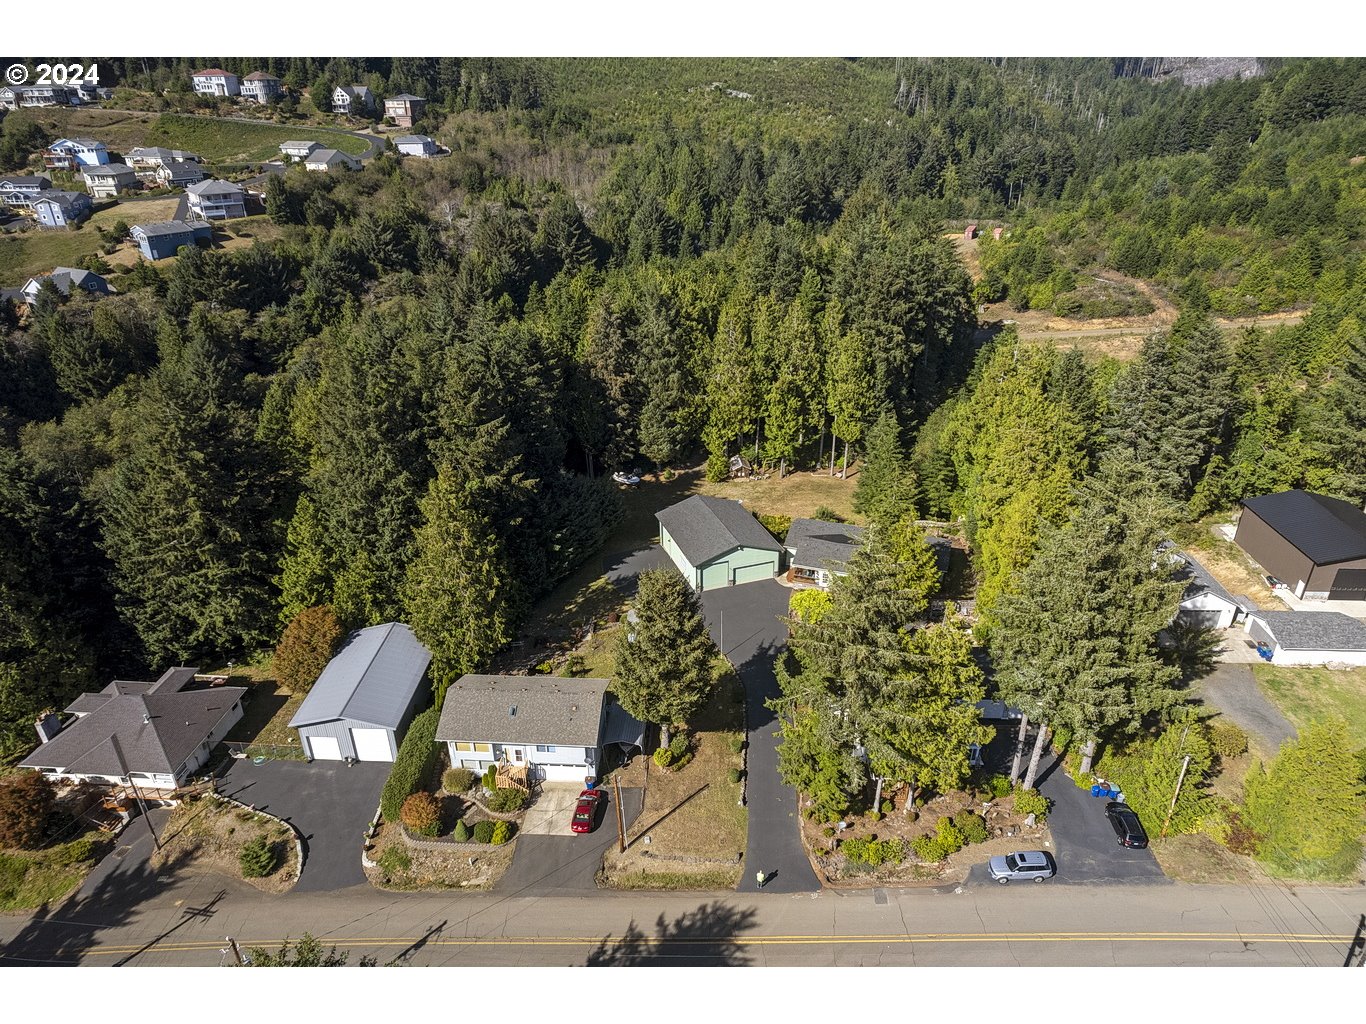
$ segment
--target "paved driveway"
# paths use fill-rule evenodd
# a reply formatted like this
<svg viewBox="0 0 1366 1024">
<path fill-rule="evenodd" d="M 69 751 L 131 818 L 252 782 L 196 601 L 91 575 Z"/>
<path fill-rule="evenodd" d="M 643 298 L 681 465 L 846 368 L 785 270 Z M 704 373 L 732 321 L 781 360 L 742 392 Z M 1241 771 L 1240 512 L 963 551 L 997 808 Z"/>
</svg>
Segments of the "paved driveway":
<svg viewBox="0 0 1366 1024">
<path fill-rule="evenodd" d="M 521 835 L 574 835 L 570 828 L 571 816 L 579 794 L 583 788 L 581 784 L 558 782 L 547 782 L 541 784 L 536 798 L 526 812 L 521 829 Z"/>
<path fill-rule="evenodd" d="M 362 838 L 366 825 L 374 816 L 391 764 L 376 762 L 359 762 L 348 768 L 341 761 L 269 761 L 257 766 L 247 759 L 235 760 L 218 787 L 221 793 L 291 822 L 304 838 L 305 865 L 294 892 L 323 892 L 367 884 L 360 860 Z"/>
<path fill-rule="evenodd" d="M 1259 687 L 1249 666 L 1241 664 L 1220 664 L 1207 676 L 1195 684 L 1195 689 L 1204 702 L 1219 710 L 1222 714 L 1249 734 L 1266 755 L 1274 754 L 1284 741 L 1297 735 L 1294 727 Z"/>
<path fill-rule="evenodd" d="M 604 558 L 604 570 L 607 579 L 629 596 L 634 596 L 637 585 L 636 579 L 640 573 L 653 569 L 672 566 L 673 562 L 658 544 L 651 544 L 634 550 L 614 553 Z"/>
<path fill-rule="evenodd" d="M 599 812 L 598 824 L 594 831 L 586 834 L 572 834 L 567 829 L 573 801 L 567 804 L 560 816 L 564 829 L 564 833 L 541 834 L 525 831 L 517 838 L 512 863 L 494 888 L 496 892 L 519 896 L 540 896 L 597 891 L 596 876 L 602 864 L 603 853 L 618 839 L 613 798 L 610 790 L 605 790 L 607 795 Z M 643 809 L 643 790 L 636 788 L 622 789 L 623 822 L 628 829 Z"/>
</svg>

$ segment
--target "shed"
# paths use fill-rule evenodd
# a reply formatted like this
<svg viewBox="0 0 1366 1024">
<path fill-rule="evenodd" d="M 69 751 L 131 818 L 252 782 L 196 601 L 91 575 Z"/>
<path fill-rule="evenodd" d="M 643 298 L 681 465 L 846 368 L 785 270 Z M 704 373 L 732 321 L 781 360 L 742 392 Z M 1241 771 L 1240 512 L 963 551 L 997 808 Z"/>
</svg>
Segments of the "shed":
<svg viewBox="0 0 1366 1024">
<path fill-rule="evenodd" d="M 1225 589 L 1194 557 L 1168 544 L 1164 546 L 1172 560 L 1174 578 L 1186 583 L 1175 620 L 1188 625 L 1222 629 L 1227 628 L 1243 617 L 1246 611 L 1236 598 Z"/>
<path fill-rule="evenodd" d="M 738 501 L 695 495 L 657 513 L 661 546 L 691 585 L 700 591 L 770 579 L 779 573 L 783 547 Z"/>
<path fill-rule="evenodd" d="M 1366 666 L 1366 624 L 1340 612 L 1330 611 L 1296 612 L 1257 611 L 1248 616 L 1246 630 L 1251 637 L 1272 650 L 1271 663 L 1283 665 L 1320 665 L 1335 664 Z"/>
<path fill-rule="evenodd" d="M 394 761 L 403 734 L 417 708 L 431 692 L 425 673 L 432 656 L 406 625 L 394 621 L 353 632 L 340 652 L 330 661 L 289 723 L 300 735 L 306 755 L 316 760 Z"/>
<path fill-rule="evenodd" d="M 1347 501 L 1298 489 L 1250 498 L 1245 501 L 1233 540 L 1271 575 L 1286 585 L 1297 598 L 1366 601 L 1366 513 Z"/>
</svg>

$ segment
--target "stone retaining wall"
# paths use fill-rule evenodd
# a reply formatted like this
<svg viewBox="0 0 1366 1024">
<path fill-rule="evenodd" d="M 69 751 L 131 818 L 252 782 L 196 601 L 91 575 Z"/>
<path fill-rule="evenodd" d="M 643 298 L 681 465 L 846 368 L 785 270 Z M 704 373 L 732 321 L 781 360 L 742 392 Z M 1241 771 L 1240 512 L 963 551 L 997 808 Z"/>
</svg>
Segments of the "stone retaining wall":
<svg viewBox="0 0 1366 1024">
<path fill-rule="evenodd" d="M 399 830 L 405 842 L 409 847 L 420 850 L 439 852 L 468 853 L 488 852 L 495 849 L 512 847 L 515 843 L 520 831 L 508 842 L 503 844 L 487 844 L 472 842 L 461 842 L 445 839 L 417 837 L 411 834 L 405 825 L 399 824 Z"/>
</svg>

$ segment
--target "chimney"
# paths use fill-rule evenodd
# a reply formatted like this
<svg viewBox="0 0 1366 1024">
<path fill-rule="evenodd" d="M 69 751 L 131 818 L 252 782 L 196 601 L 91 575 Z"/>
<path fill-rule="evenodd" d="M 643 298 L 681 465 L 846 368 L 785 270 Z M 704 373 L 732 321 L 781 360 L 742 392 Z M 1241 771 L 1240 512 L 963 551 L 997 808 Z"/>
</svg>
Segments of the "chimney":
<svg viewBox="0 0 1366 1024">
<path fill-rule="evenodd" d="M 40 744 L 45 744 L 56 736 L 63 727 L 59 715 L 49 712 L 40 716 L 35 723 L 35 727 L 40 740 Z"/>
</svg>

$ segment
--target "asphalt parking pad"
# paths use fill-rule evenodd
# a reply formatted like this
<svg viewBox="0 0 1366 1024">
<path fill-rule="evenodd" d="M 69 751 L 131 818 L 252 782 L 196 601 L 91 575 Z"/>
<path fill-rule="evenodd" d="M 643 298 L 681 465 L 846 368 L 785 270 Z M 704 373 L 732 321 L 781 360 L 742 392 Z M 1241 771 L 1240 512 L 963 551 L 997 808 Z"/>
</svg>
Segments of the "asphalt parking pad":
<svg viewBox="0 0 1366 1024">
<path fill-rule="evenodd" d="M 597 889 L 596 879 L 606 849 L 617 841 L 616 814 L 610 789 L 605 791 L 606 796 L 599 811 L 595 831 L 585 834 L 568 833 L 568 823 L 573 803 L 566 808 L 562 817 L 566 833 L 530 834 L 524 831 L 517 837 L 513 860 L 507 871 L 495 887 L 496 892 L 520 896 L 552 895 L 557 893 L 593 891 Z M 643 809 L 643 790 L 636 788 L 621 789 L 624 822 L 628 829 Z"/>
</svg>

